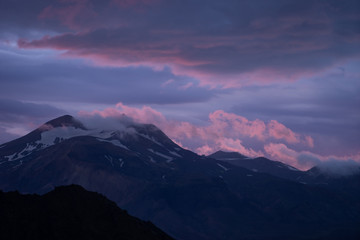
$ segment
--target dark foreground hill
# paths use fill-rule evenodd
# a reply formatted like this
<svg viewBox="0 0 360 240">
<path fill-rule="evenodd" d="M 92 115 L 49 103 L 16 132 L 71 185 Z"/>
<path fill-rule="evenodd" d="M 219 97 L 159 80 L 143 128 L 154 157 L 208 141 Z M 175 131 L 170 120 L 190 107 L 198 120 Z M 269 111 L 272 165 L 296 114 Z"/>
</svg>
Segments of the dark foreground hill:
<svg viewBox="0 0 360 240">
<path fill-rule="evenodd" d="M 93 192 L 89 192 L 77 185 L 59 187 L 43 196 L 37 195 L 22 195 L 17 192 L 0 193 L 0 239 L 14 240 L 19 239 L 23 240 L 28 239 L 44 240 L 69 239 L 83 239 L 90 240 L 95 239 L 108 240 L 112 239 L 133 240 L 140 240 L 144 239 L 153 240 L 170 240 L 171 238 L 151 223 L 140 220 L 127 214 L 127 212 L 117 207 L 115 203 L 101 195 Z"/>
</svg>

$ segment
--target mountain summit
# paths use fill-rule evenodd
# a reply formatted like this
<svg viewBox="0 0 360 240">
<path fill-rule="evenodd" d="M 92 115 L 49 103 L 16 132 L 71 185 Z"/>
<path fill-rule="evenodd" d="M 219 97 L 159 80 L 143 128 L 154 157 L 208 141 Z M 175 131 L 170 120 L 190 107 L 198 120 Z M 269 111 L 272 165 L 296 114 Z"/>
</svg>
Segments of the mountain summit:
<svg viewBox="0 0 360 240">
<path fill-rule="evenodd" d="M 83 124 L 78 120 L 73 117 L 74 116 L 69 115 L 65 115 L 63 116 L 62 116 L 52 120 L 45 123 L 46 126 L 50 126 L 54 128 L 61 127 L 71 127 L 87 130 Z"/>
<path fill-rule="evenodd" d="M 229 152 L 221 151 L 221 150 L 209 155 L 209 157 L 220 160 L 236 160 L 243 159 L 247 159 L 250 158 L 237 152 Z"/>
</svg>

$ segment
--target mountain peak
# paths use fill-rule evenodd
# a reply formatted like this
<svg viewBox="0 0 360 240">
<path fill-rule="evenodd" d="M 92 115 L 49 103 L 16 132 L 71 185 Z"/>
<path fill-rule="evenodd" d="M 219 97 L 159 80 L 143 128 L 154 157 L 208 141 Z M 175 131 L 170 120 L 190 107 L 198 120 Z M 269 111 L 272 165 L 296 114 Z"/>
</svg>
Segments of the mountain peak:
<svg viewBox="0 0 360 240">
<path fill-rule="evenodd" d="M 81 122 L 70 115 L 64 115 L 59 117 L 45 123 L 45 125 L 50 125 L 55 128 L 58 127 L 72 127 L 81 129 L 86 130 L 86 128 Z"/>
<path fill-rule="evenodd" d="M 216 152 L 208 156 L 209 157 L 216 159 L 244 159 L 248 157 L 237 152 L 228 152 L 219 150 L 219 151 Z"/>
</svg>

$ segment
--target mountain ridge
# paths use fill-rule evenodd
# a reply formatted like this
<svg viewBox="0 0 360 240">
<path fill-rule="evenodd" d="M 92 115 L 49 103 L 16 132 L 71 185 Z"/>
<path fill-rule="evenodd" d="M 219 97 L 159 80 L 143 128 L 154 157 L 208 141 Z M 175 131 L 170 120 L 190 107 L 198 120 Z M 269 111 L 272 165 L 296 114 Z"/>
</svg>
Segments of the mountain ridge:
<svg viewBox="0 0 360 240">
<path fill-rule="evenodd" d="M 78 184 L 89 190 L 101 193 L 135 216 L 145 220 L 150 220 L 166 232 L 178 239 L 260 239 L 268 238 L 279 239 L 310 239 L 315 230 L 317 237 L 327 236 L 335 229 L 341 232 L 345 229 L 352 233 L 354 224 L 360 223 L 360 213 L 356 198 L 348 197 L 347 193 L 342 197 L 336 189 L 302 183 L 234 165 L 228 162 L 198 155 L 177 145 L 154 125 L 134 124 L 130 122 L 118 130 L 113 131 L 89 128 L 85 130 L 69 126 L 53 128 L 43 132 L 33 145 L 22 138 L 16 140 L 22 144 L 16 155 L 10 151 L 13 146 L 5 144 L 0 150 L 0 190 L 18 190 L 24 193 L 45 193 L 60 185 Z M 32 151 L 23 152 L 24 148 L 34 147 Z M 340 219 L 344 222 L 337 227 L 334 227 Z M 288 169 L 291 173 L 299 172 Z"/>
</svg>

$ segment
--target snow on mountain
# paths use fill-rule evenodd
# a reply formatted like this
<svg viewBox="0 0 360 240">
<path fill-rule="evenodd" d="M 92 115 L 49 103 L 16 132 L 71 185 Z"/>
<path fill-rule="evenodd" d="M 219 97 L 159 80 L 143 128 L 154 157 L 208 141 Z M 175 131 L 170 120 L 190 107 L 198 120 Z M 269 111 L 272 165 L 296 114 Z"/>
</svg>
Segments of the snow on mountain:
<svg viewBox="0 0 360 240">
<path fill-rule="evenodd" d="M 112 144 L 114 146 L 130 151 L 130 149 L 136 147 L 136 142 L 148 142 L 145 144 L 156 145 L 156 150 L 149 148 L 148 150 L 156 156 L 165 159 L 167 163 L 172 162 L 174 158 L 182 158 L 181 153 L 175 152 L 180 150 L 177 145 L 167 146 L 160 142 L 173 143 L 159 129 L 152 125 L 128 124 L 121 130 L 115 129 L 111 130 L 107 130 L 92 128 L 88 128 L 82 123 L 71 116 L 65 115 L 46 123 L 27 135 L 10 143 L 13 147 L 10 146 L 10 149 L 5 156 L 0 157 L 0 164 L 1 164 L 7 161 L 16 161 L 28 156 L 32 153 L 52 146 L 60 143 L 66 140 L 78 137 L 93 137 L 98 141 Z M 153 163 L 157 161 L 152 158 L 149 160 Z M 5 148 L 5 144 L 0 147 Z"/>
</svg>

